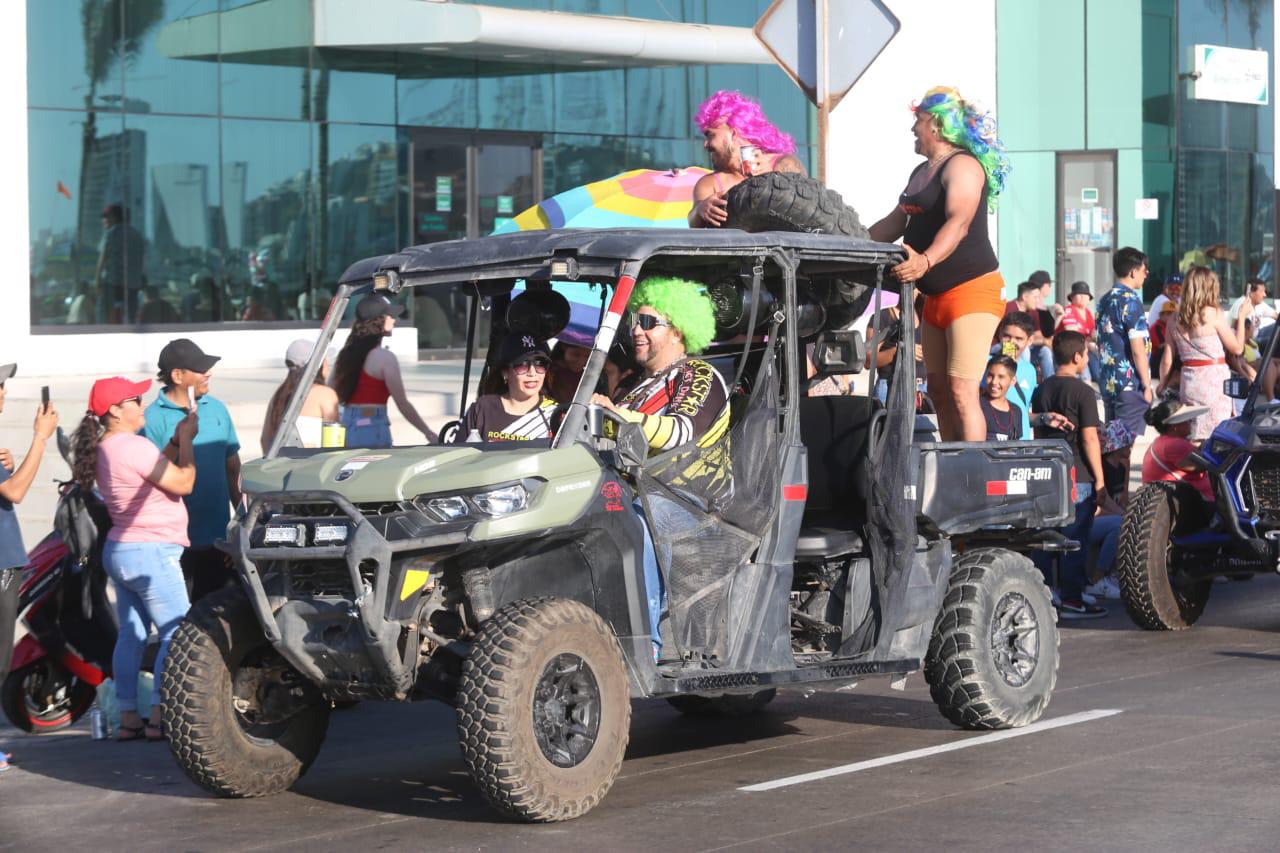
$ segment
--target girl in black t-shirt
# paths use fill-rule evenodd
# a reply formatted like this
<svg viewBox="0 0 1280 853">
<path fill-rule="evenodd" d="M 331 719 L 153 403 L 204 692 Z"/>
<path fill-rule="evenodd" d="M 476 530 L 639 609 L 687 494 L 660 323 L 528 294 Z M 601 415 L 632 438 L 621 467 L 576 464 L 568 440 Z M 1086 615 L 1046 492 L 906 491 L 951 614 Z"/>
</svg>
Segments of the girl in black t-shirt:
<svg viewBox="0 0 1280 853">
<path fill-rule="evenodd" d="M 1026 437 L 1021 434 L 1023 412 L 1019 406 L 1008 401 L 1006 394 L 1015 381 L 1017 366 L 1013 359 L 1003 354 L 991 357 L 986 369 L 985 385 L 980 401 L 987 428 L 986 441 L 1019 440 Z"/>
<path fill-rule="evenodd" d="M 547 371 L 552 362 L 545 342 L 531 336 L 512 333 L 503 342 L 498 361 L 505 390 L 501 393 L 481 395 L 469 409 L 454 439 L 455 443 L 494 442 L 545 439 L 552 437 L 556 402 L 544 392 Z"/>
</svg>

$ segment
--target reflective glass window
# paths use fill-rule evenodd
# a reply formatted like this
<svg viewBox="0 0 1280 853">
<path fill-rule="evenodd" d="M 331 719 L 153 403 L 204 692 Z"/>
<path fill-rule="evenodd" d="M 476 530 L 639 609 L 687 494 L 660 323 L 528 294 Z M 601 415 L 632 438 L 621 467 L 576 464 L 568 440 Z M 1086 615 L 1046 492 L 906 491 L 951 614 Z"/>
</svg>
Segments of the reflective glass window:
<svg viewBox="0 0 1280 853">
<path fill-rule="evenodd" d="M 226 255 L 221 275 L 224 309 L 232 319 L 252 322 L 294 320 L 310 311 L 306 276 L 311 249 L 312 229 L 309 218 L 311 183 L 311 125 L 299 122 L 259 121 L 224 119 L 221 123 L 222 167 L 222 220 L 226 235 Z"/>
<path fill-rule="evenodd" d="M 481 77 L 478 81 L 479 128 L 490 129 L 537 131 L 551 131 L 554 123 L 552 74 L 520 74 L 508 76 Z"/>
<path fill-rule="evenodd" d="M 705 153 L 701 147 L 701 140 L 694 140 L 628 137 L 626 168 L 647 168 L 661 170 L 694 166 L 710 166 Z"/>
<path fill-rule="evenodd" d="M 690 72 L 683 68 L 635 68 L 626 71 L 626 127 L 628 135 L 643 136 L 688 137 L 697 132 L 692 119 L 696 103 L 691 107 L 688 89 Z"/>
<path fill-rule="evenodd" d="M 319 129 L 317 145 L 320 159 L 327 163 L 323 181 L 318 187 L 316 247 L 322 279 L 332 285 L 350 264 L 365 257 L 394 252 L 406 243 L 400 216 L 402 198 L 400 154 L 395 127 L 385 127 L 330 124 Z"/>
<path fill-rule="evenodd" d="M 310 4 L 272 2 L 240 3 L 224 1 L 219 17 L 221 108 L 222 114 L 231 116 L 297 119 L 313 116 L 314 82 L 310 74 L 311 34 Z"/>
<path fill-rule="evenodd" d="M 623 96 L 625 83 L 625 73 L 622 69 L 588 71 L 559 71 L 554 75 L 556 132 L 580 134 L 626 134 L 625 119 L 629 104 Z"/>
<path fill-rule="evenodd" d="M 315 51 L 316 85 L 315 97 L 317 106 L 313 119 L 346 122 L 362 122 L 393 125 L 396 121 L 396 105 L 395 54 L 388 52 L 363 52 L 322 50 Z"/>
<path fill-rule="evenodd" d="M 624 139 L 620 137 L 605 137 L 593 135 L 580 135 L 558 134 L 545 139 L 543 153 L 543 171 L 544 197 L 617 174 L 628 167 L 629 159 Z"/>
<path fill-rule="evenodd" d="M 29 105 L 39 107 L 120 109 L 123 95 L 123 58 L 127 58 L 122 37 L 123 25 L 118 4 L 77 0 L 27 0 L 27 80 Z"/>
<path fill-rule="evenodd" d="M 475 62 L 450 60 L 405 52 L 398 55 L 397 90 L 398 121 L 402 125 L 462 128 L 473 128 L 478 120 L 476 68 Z"/>
<path fill-rule="evenodd" d="M 131 112 L 159 112 L 216 115 L 218 106 L 218 0 L 188 0 L 182 3 L 163 3 L 156 0 L 127 0 L 123 5 L 128 38 L 124 43 L 131 48 L 125 67 L 126 109 Z"/>
<path fill-rule="evenodd" d="M 130 223 L 140 239 L 126 240 L 129 266 L 142 268 L 138 304 L 129 293 L 129 321 L 149 324 L 187 322 L 214 322 L 225 318 L 209 280 L 222 265 L 222 200 L 217 119 L 201 117 L 126 115 L 125 123 L 128 144 L 128 175 L 144 189 L 141 198 L 128 210 Z"/>
<path fill-rule="evenodd" d="M 105 323 L 123 298 L 124 256 L 101 277 L 98 270 L 99 248 L 105 231 L 102 213 L 109 203 L 125 206 L 125 200 L 140 202 L 144 195 L 143 186 L 130 174 L 125 131 L 121 115 L 38 110 L 28 110 L 28 164 L 32 326 Z"/>
</svg>

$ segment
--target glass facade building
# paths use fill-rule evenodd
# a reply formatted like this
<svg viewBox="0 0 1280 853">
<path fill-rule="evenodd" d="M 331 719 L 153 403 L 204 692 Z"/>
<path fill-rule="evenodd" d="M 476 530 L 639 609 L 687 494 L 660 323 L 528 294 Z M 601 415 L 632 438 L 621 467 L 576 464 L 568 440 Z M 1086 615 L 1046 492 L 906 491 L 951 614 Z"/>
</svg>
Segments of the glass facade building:
<svg viewBox="0 0 1280 853">
<path fill-rule="evenodd" d="M 1144 249 L 1152 259 L 1146 297 L 1151 299 L 1167 273 L 1193 263 L 1207 263 L 1219 273 L 1226 297 L 1240 294 L 1248 276 L 1272 280 L 1275 223 L 1274 106 L 1193 99 L 1189 90 L 1193 45 L 1214 45 L 1266 52 L 1269 80 L 1274 73 L 1274 9 L 1271 0 L 1060 0 L 1050 3 L 997 0 L 997 81 L 1000 130 L 1014 169 L 1001 203 L 998 234 L 1001 263 L 1011 287 L 1037 269 L 1053 270 L 1061 299 L 1072 281 L 1087 280 L 1096 294 L 1111 286 L 1111 250 L 1128 244 Z"/>
<path fill-rule="evenodd" d="M 477 59 L 414 43 L 317 47 L 314 37 L 317 0 L 27 0 L 31 312 L 32 334 L 224 326 L 316 325 L 342 271 L 354 260 L 418 243 L 489 233 L 501 220 L 556 192 L 632 168 L 702 165 L 706 160 L 692 115 L 703 98 L 719 88 L 739 89 L 759 97 L 772 120 L 795 137 L 809 159 L 813 112 L 786 76 L 772 65 L 680 65 L 594 68 L 590 59 L 565 68 L 510 56 Z M 492 0 L 485 6 L 751 27 L 768 0 Z M 460 343 L 460 311 L 448 295 L 417 299 L 414 316 L 423 349 Z"/>
</svg>

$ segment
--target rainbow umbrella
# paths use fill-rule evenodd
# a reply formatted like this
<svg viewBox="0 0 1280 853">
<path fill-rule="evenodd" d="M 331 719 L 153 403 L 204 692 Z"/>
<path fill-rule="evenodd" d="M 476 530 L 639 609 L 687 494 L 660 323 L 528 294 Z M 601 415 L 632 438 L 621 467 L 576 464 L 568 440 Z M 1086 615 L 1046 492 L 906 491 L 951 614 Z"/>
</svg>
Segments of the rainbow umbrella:
<svg viewBox="0 0 1280 853">
<path fill-rule="evenodd" d="M 520 231 L 565 228 L 658 228 L 687 227 L 687 217 L 692 206 L 693 186 L 710 171 L 699 166 L 664 171 L 645 169 L 630 170 L 606 179 L 570 189 L 542 201 L 499 226 L 493 233 L 498 234 Z"/>
</svg>

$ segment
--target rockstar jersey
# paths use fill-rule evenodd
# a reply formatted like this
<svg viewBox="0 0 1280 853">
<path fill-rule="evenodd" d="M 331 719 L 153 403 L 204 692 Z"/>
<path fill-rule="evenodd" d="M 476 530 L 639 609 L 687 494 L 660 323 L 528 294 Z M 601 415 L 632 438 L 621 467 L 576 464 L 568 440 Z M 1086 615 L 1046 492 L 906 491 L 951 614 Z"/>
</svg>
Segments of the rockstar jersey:
<svg viewBox="0 0 1280 853">
<path fill-rule="evenodd" d="M 468 410 L 455 438 L 455 443 L 464 444 L 474 429 L 484 442 L 518 441 L 550 438 L 553 434 L 553 416 L 557 402 L 544 396 L 537 406 L 525 414 L 510 414 L 505 409 L 500 395 L 488 394 L 478 398 Z"/>
<path fill-rule="evenodd" d="M 625 419 L 640 423 L 653 453 L 661 452 L 694 442 L 701 447 L 711 446 L 723 437 L 729 426 L 728 392 L 723 377 L 707 362 L 693 357 L 677 362 L 661 373 L 645 379 L 619 401 L 620 415 Z"/>
</svg>

